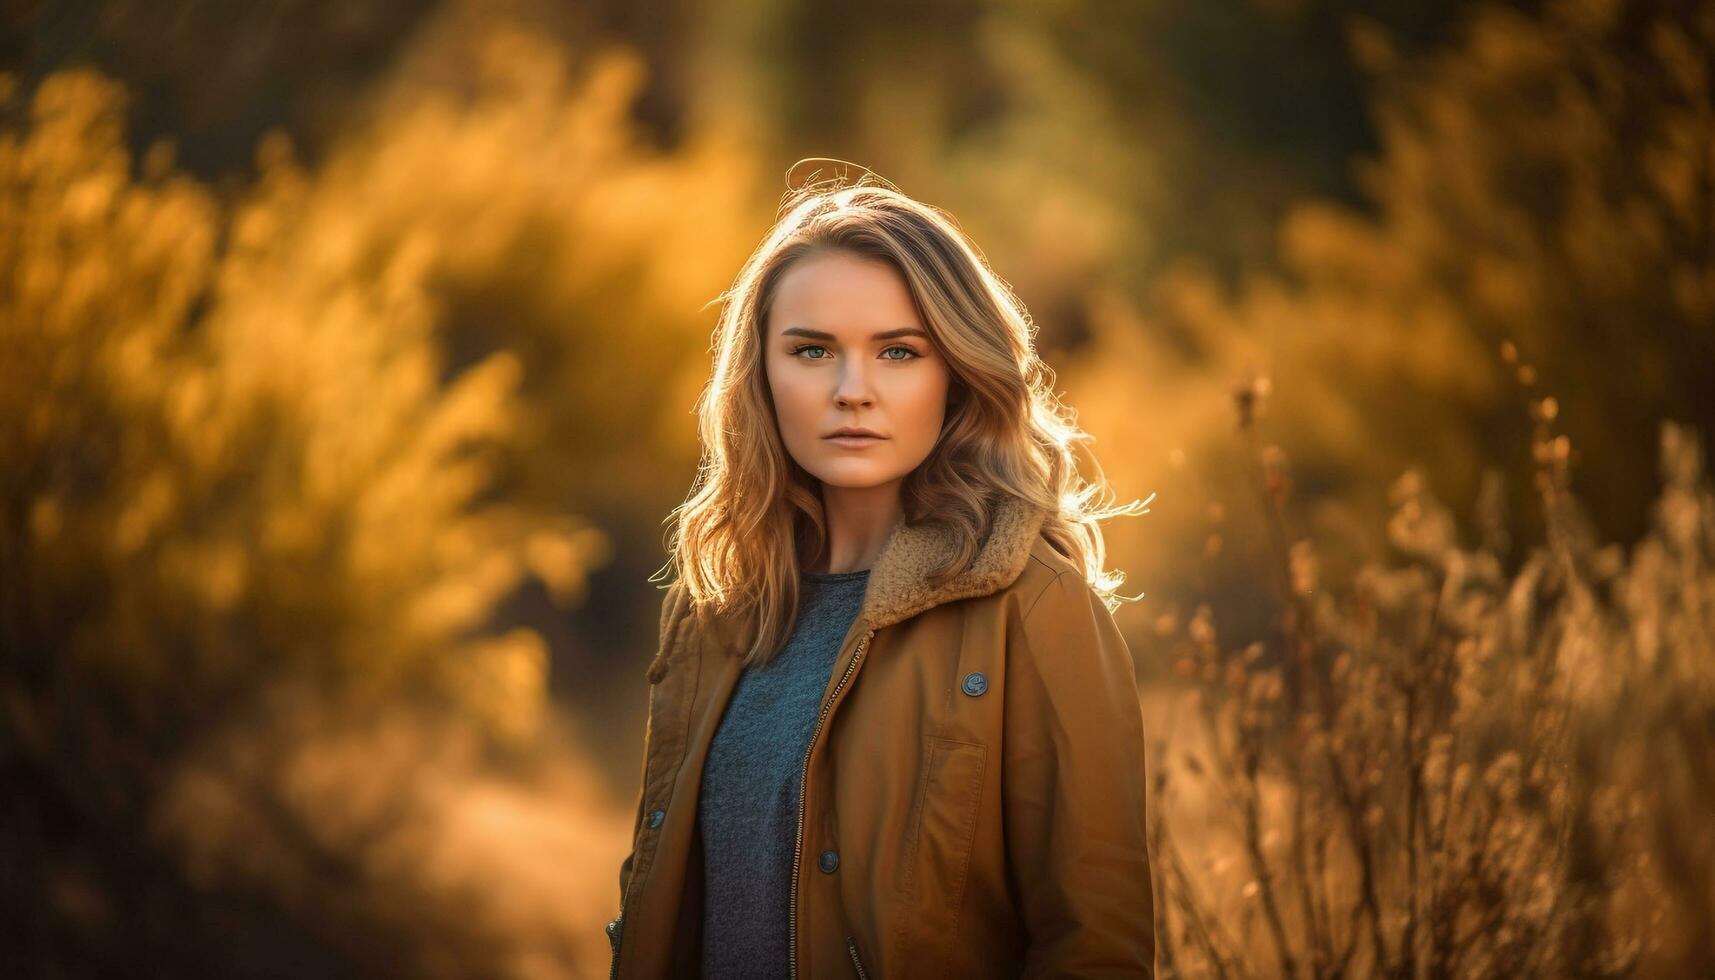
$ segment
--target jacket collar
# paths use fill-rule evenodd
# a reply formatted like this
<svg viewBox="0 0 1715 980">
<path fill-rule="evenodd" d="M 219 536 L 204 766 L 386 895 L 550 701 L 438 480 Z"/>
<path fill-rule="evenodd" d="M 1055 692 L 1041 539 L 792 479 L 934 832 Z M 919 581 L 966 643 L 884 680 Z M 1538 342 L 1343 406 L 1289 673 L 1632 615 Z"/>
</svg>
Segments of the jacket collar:
<svg viewBox="0 0 1715 980">
<path fill-rule="evenodd" d="M 1007 496 L 991 508 L 991 527 L 969 567 L 939 585 L 930 581 L 930 572 L 958 550 L 957 534 L 945 524 L 931 522 L 916 525 L 896 524 L 871 570 L 862 607 L 851 628 L 852 635 L 867 629 L 880 629 L 944 603 L 991 594 L 1010 585 L 1023 573 L 1048 511 L 1025 501 Z M 754 616 L 742 623 L 708 610 L 696 610 L 683 618 L 701 624 L 694 630 L 677 630 L 668 623 L 682 621 L 675 611 L 663 621 L 661 650 L 645 671 L 651 684 L 659 681 L 675 656 L 676 643 L 696 634 L 713 641 L 717 648 L 733 651 L 747 649 L 755 630 Z"/>
<path fill-rule="evenodd" d="M 1001 590 L 1019 578 L 1029 559 L 1030 552 L 1047 515 L 1045 510 L 1027 502 L 1007 496 L 991 509 L 991 527 L 971 565 L 948 581 L 934 585 L 928 575 L 959 548 L 956 534 L 944 524 L 897 525 L 873 566 L 859 618 L 863 629 L 877 629 L 897 623 L 932 607 L 952 601 L 986 595 Z"/>
</svg>

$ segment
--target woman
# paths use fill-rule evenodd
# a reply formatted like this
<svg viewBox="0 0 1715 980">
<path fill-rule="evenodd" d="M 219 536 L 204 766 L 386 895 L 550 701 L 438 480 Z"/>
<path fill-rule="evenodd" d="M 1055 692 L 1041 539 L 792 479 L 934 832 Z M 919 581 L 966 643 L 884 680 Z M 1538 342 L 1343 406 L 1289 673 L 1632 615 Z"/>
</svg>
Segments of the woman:
<svg viewBox="0 0 1715 980">
<path fill-rule="evenodd" d="M 893 190 L 861 181 L 852 186 L 806 185 L 724 295 L 712 378 L 698 405 L 705 462 L 671 540 L 678 576 L 666 589 L 651 685 L 633 851 L 620 868 L 621 914 L 608 926 L 615 977 L 998 977 L 1002 976 L 1151 977 L 1154 958 L 1152 875 L 1146 835 L 1144 740 L 1133 661 L 1109 610 L 1118 576 L 1103 573 L 1099 520 L 1143 505 L 1099 511 L 1073 465 L 1072 445 L 1087 440 L 1052 395 L 1052 375 L 1033 353 L 1029 317 L 948 217 Z"/>
</svg>

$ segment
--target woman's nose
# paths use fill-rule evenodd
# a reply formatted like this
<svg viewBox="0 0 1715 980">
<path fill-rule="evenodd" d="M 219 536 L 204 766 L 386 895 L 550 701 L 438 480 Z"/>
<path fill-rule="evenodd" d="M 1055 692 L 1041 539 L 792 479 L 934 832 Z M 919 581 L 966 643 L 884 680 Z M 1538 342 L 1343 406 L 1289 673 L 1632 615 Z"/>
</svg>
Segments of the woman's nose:
<svg viewBox="0 0 1715 980">
<path fill-rule="evenodd" d="M 835 397 L 839 404 L 867 404 L 872 397 L 868 380 L 861 370 L 854 368 L 843 371 L 836 389 Z"/>
</svg>

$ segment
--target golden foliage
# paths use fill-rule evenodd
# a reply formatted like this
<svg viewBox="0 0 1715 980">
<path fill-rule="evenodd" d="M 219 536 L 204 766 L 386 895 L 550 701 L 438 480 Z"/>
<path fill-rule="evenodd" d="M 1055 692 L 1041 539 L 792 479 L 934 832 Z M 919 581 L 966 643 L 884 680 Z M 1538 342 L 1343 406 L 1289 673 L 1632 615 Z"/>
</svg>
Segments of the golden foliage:
<svg viewBox="0 0 1715 980">
<path fill-rule="evenodd" d="M 1228 389 L 1236 377 L 1262 376 L 1293 396 L 1270 404 L 1271 425 L 1303 474 L 1366 528 L 1382 518 L 1378 488 L 1406 468 L 1420 468 L 1439 491 L 1460 500 L 1475 496 L 1489 464 L 1508 469 L 1510 502 L 1534 525 L 1523 465 L 1499 456 L 1519 428 L 1506 403 L 1514 381 L 1579 395 L 1560 422 L 1585 459 L 1603 461 L 1586 486 L 1586 504 L 1604 528 L 1637 527 L 1649 490 L 1635 478 L 1655 465 L 1644 434 L 1664 418 L 1705 420 L 1710 408 L 1702 378 L 1715 355 L 1715 260 L 1707 243 L 1715 220 L 1708 147 L 1714 110 L 1715 24 L 1707 5 L 1557 3 L 1532 16 L 1490 4 L 1472 8 L 1451 44 L 1414 58 L 1394 54 L 1380 31 L 1360 19 L 1354 28 L 1380 141 L 1377 154 L 1356 164 L 1363 208 L 1309 199 L 1292 206 L 1278 229 L 1279 271 L 1246 270 L 1233 290 L 1199 261 L 1182 260 L 1145 295 L 1112 288 L 1095 294 L 1093 345 L 1065 375 L 1094 433 L 1132 451 L 1103 462 L 1114 481 L 1159 485 L 1164 462 L 1177 483 L 1162 487 L 1158 512 L 1190 536 L 1201 502 L 1228 495 L 1243 464 L 1227 455 Z M 1115 551 L 1173 555 L 1190 553 L 1192 541 L 1140 543 L 1116 527 Z M 1506 343 L 1531 361 L 1523 370 L 1494 356 Z M 1136 579 L 1175 579 L 1168 567 L 1136 569 Z M 1260 539 L 1261 527 L 1248 527 L 1228 542 Z"/>
<path fill-rule="evenodd" d="M 3 291 L 6 493 L 29 518 L 27 539 L 13 542 L 20 579 L 38 599 L 24 635 L 100 667 L 144 702 L 166 683 L 185 691 L 213 690 L 295 668 L 337 674 L 344 690 L 392 695 L 415 683 L 457 702 L 465 688 L 442 670 L 477 652 L 460 637 L 524 574 L 523 541 L 536 528 L 530 516 L 500 505 L 473 506 L 494 469 L 489 454 L 513 437 L 520 366 L 514 354 L 496 353 L 442 386 L 422 249 L 363 254 L 350 224 L 308 206 L 310 180 L 271 146 L 259 190 L 226 210 L 211 191 L 169 169 L 157 148 L 136 181 L 122 139 L 122 94 L 93 72 L 77 71 L 46 78 L 33 97 L 31 130 L 0 138 L 0 241 L 17 287 Z M 521 687 L 511 666 L 509 686 L 525 704 L 541 696 L 541 672 Z"/>
<path fill-rule="evenodd" d="M 502 936 L 527 972 L 604 954 L 607 889 L 592 878 L 529 881 L 555 920 L 459 911 L 502 864 L 526 871 L 550 853 L 586 866 L 620 845 L 624 810 L 600 792 L 579 748 L 554 736 L 547 698 L 548 646 L 534 628 L 493 624 L 499 603 L 533 580 L 561 607 L 583 601 L 589 571 L 612 557 L 612 541 L 567 506 L 660 512 L 639 489 L 659 485 L 663 460 L 694 462 L 688 412 L 699 372 L 696 313 L 740 248 L 743 157 L 722 137 L 695 138 L 673 158 L 639 144 L 625 119 L 640 68 L 625 51 L 594 51 L 578 64 L 551 44 L 501 23 L 463 31 L 455 18 L 424 34 L 412 67 L 369 103 L 370 118 L 306 166 L 280 132 L 258 145 L 255 180 L 216 188 L 179 171 L 165 142 L 134 159 L 125 142 L 126 92 L 93 69 L 60 70 L 39 80 L 0 140 L 0 487 L 8 517 L 0 526 L 0 688 L 9 739 L 20 747 L 13 796 L 59 814 L 56 833 L 121 854 L 183 851 L 197 889 L 318 895 L 327 912 L 293 919 L 352 964 L 387 955 L 378 934 L 419 941 L 417 970 L 438 962 L 488 970 Z M 164 902 L 192 921 L 205 906 L 182 902 L 177 868 L 114 857 L 65 885 L 61 848 L 36 842 L 29 889 L 90 898 L 53 912 L 90 928 L 124 928 L 137 949 L 159 940 L 128 902 Z M 453 767 L 437 745 L 458 738 L 540 763 L 538 781 L 502 787 L 472 758 Z M 574 830 L 482 841 L 484 814 Z M 464 57 L 480 67 L 458 87 L 415 74 Z M 432 845 L 442 862 L 418 876 L 407 858 Z M 424 778 L 436 766 L 466 797 Z M 387 738 L 386 752 L 341 748 Z M 545 785 L 576 770 L 576 787 Z M 301 761 L 332 760 L 314 777 Z"/>
</svg>

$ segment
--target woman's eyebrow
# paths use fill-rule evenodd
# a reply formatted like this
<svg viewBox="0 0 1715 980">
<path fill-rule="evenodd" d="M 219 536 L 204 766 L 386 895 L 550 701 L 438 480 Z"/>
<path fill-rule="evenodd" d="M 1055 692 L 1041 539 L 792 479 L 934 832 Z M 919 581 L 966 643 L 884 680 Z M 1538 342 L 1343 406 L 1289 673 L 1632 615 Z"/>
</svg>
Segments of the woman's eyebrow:
<svg viewBox="0 0 1715 980">
<path fill-rule="evenodd" d="M 908 336 L 913 336 L 929 339 L 928 333 L 918 328 L 912 327 L 902 327 L 876 333 L 872 335 L 871 339 L 876 341 Z M 836 339 L 833 334 L 804 327 L 795 326 L 784 329 L 781 336 L 800 336 L 812 339 L 831 341 Z"/>
</svg>

